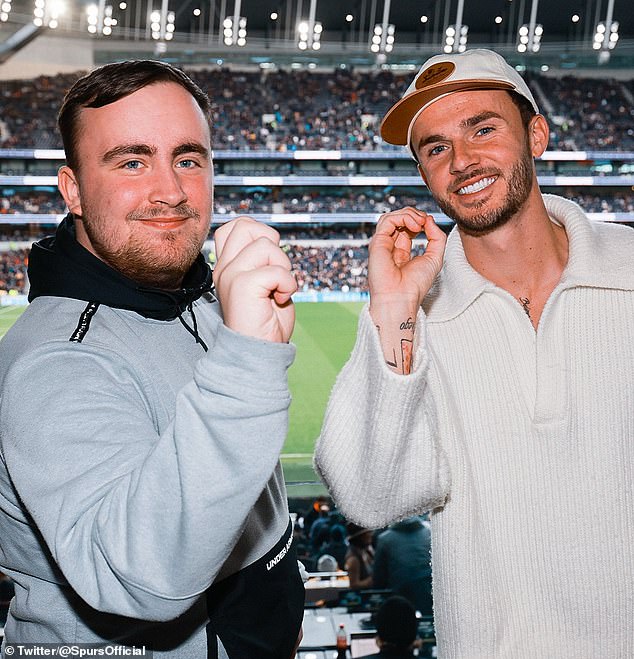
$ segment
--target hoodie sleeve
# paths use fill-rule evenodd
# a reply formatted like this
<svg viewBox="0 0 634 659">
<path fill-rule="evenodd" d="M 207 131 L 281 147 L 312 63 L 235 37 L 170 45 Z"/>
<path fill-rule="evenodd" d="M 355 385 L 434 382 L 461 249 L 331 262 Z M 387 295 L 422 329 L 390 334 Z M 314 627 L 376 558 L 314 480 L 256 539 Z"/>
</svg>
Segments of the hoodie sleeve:
<svg viewBox="0 0 634 659">
<path fill-rule="evenodd" d="M 437 414 L 432 391 L 429 385 L 429 358 L 425 343 L 425 315 L 419 310 L 415 340 L 414 369 L 410 375 L 404 376 L 393 372 L 385 364 L 377 331 L 365 306 L 360 317 L 357 340 L 350 359 L 339 375 L 332 391 L 315 451 L 315 466 L 345 516 L 363 526 L 378 529 L 396 520 L 424 512 L 442 504 L 449 490 L 449 470 L 446 457 L 439 443 Z"/>
<path fill-rule="evenodd" d="M 144 393 L 148 385 L 119 355 L 101 347 L 57 341 L 44 344 L 21 357 L 11 369 L 4 384 L 0 411 L 2 452 L 15 489 L 70 586 L 94 609 L 147 620 L 170 620 L 185 612 L 212 582 L 240 536 L 246 519 L 276 468 L 286 434 L 290 399 L 286 372 L 294 357 L 293 345 L 270 343 L 242 336 L 220 325 L 214 344 L 196 366 L 193 379 L 178 392 L 174 416 L 160 435 L 156 432 Z"/>
</svg>

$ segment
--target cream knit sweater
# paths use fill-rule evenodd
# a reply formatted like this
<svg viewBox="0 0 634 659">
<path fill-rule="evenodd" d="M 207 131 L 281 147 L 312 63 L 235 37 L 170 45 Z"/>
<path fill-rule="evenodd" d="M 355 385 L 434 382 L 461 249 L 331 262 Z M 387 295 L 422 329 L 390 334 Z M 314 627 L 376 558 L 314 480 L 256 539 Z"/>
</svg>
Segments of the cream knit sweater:
<svg viewBox="0 0 634 659">
<path fill-rule="evenodd" d="M 362 313 L 356 347 L 333 388 L 314 462 L 343 513 L 358 523 L 376 528 L 414 513 L 432 510 L 433 567 L 436 629 L 441 659 L 633 659 L 634 645 L 634 231 L 624 227 L 589 222 L 578 206 L 561 198 L 544 195 L 550 217 L 564 226 L 569 238 L 569 261 L 535 331 L 518 301 L 475 272 L 467 262 L 458 232 L 449 237 L 444 268 L 419 313 L 413 373 L 407 377 L 394 374 L 384 363 L 378 336 L 366 308 Z"/>
</svg>

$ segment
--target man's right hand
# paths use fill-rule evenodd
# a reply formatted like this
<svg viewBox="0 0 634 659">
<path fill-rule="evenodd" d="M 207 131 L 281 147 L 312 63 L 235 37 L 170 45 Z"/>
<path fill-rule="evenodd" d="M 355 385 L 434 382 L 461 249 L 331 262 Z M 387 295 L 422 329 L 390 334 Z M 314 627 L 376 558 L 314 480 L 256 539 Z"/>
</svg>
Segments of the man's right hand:
<svg viewBox="0 0 634 659">
<path fill-rule="evenodd" d="M 214 270 L 214 283 L 226 326 L 241 334 L 273 342 L 289 342 L 294 325 L 295 312 L 291 296 L 298 289 L 288 256 L 279 247 L 280 235 L 273 228 L 246 216 L 241 216 L 219 227 L 214 234 L 217 261 Z"/>
<path fill-rule="evenodd" d="M 432 216 L 411 207 L 384 214 L 378 222 L 375 234 L 370 242 L 368 275 L 370 292 L 370 314 L 379 332 L 386 362 L 396 373 L 408 374 L 411 370 L 414 329 L 418 310 L 442 266 L 446 240 L 445 234 L 436 224 Z M 427 235 L 428 243 L 425 253 L 411 258 L 412 240 L 422 231 Z"/>
</svg>

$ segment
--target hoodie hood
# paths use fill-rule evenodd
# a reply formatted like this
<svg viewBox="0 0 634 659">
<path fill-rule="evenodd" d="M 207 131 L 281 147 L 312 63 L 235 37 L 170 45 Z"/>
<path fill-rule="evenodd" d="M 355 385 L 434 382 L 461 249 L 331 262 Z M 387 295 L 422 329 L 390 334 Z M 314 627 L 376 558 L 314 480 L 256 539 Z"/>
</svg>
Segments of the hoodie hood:
<svg viewBox="0 0 634 659">
<path fill-rule="evenodd" d="M 183 279 L 181 288 L 171 291 L 141 286 L 99 259 L 77 242 L 73 217 L 70 213 L 62 221 L 55 234 L 33 244 L 30 255 L 28 269 L 30 284 L 29 302 L 41 296 L 64 297 L 102 304 L 110 307 L 134 311 L 145 317 L 160 320 L 172 320 L 180 316 L 194 301 L 213 288 L 211 269 L 201 253 Z"/>
</svg>

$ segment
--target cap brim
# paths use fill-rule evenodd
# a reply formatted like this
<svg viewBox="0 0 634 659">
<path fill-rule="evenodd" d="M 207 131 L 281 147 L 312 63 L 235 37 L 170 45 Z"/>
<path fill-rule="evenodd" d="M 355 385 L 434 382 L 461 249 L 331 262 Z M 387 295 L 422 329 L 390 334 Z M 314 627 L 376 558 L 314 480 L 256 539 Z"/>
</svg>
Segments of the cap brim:
<svg viewBox="0 0 634 659">
<path fill-rule="evenodd" d="M 406 145 L 409 126 L 412 119 L 421 108 L 440 96 L 453 92 L 470 90 L 503 89 L 511 90 L 515 89 L 513 85 L 502 81 L 488 80 L 462 80 L 442 83 L 415 91 L 404 97 L 393 106 L 384 117 L 380 127 L 381 136 L 386 142 L 396 145 Z"/>
</svg>

